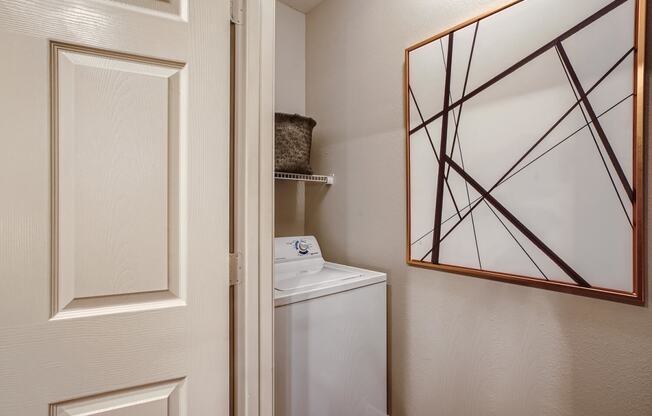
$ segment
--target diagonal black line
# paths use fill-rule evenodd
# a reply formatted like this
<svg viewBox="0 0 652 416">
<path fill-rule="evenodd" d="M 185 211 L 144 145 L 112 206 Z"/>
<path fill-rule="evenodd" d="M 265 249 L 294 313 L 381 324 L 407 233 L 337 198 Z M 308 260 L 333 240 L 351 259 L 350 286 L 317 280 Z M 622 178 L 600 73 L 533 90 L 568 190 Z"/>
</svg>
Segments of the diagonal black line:
<svg viewBox="0 0 652 416">
<path fill-rule="evenodd" d="M 471 213 L 471 220 L 474 239 L 479 266 L 480 269 L 482 269 L 482 262 L 480 253 L 478 240 L 475 222 L 473 213 Z M 465 182 L 466 191 L 467 197 L 467 201 L 470 206 L 470 195 L 468 187 L 468 183 Z M 464 167 L 464 162 L 461 149 L 461 141 L 459 141 L 457 146 L 460 146 L 460 152 L 461 162 Z"/>
<path fill-rule="evenodd" d="M 579 128 L 569 135 L 551 147 L 531 161 L 513 173 L 504 180 L 501 184 L 507 181 L 517 174 L 548 153 L 566 141 L 574 136 L 582 130 L 592 124 L 592 121 L 590 121 Z M 631 93 L 629 95 L 620 100 L 615 104 L 610 107 L 598 116 L 599 118 L 606 114 L 625 101 L 635 94 Z M 464 210 L 464 208 L 461 209 Z"/>
<path fill-rule="evenodd" d="M 505 183 L 535 162 L 562 144 L 593 123 L 591 122 L 585 124 L 561 140 L 541 154 L 505 178 L 498 186 L 499 186 Z M 628 99 L 635 94 L 631 93 L 623 98 L 600 114 L 598 117 L 599 118 L 606 114 Z M 431 230 L 425 233 L 412 243 L 410 245 L 414 245 L 433 232 L 432 228 Z M 461 212 L 471 207 L 471 205 L 482 198 L 480 195 L 467 205 L 461 208 Z M 441 223 L 443 225 L 453 219 L 457 215 L 453 214 Z M 424 258 L 431 253 L 429 251 Z"/>
<path fill-rule="evenodd" d="M 482 264 L 477 234 L 475 222 L 473 213 L 471 213 L 472 230 L 473 230 L 475 246 L 476 246 L 476 252 L 479 264 L 479 268 L 482 269 Z M 463 167 L 464 167 L 464 160 L 462 151 L 461 146 L 461 138 L 458 142 L 458 147 L 460 155 L 460 159 Z M 468 184 L 465 180 L 465 185 L 467 198 L 467 202 L 470 204 L 470 193 L 468 188 Z"/>
<path fill-rule="evenodd" d="M 456 140 L 458 143 L 458 149 L 462 165 L 464 169 L 464 163 L 463 154 L 461 148 L 461 141 L 458 130 L 459 120 L 461 116 L 462 106 L 460 106 L 459 113 L 457 116 L 453 109 L 452 114 L 455 125 L 455 132 L 453 136 L 453 142 L 451 146 L 451 155 L 454 153 Z M 479 268 L 482 269 L 482 264 L 474 217 L 471 213 L 471 219 L 475 245 Z M 447 66 L 447 61 L 444 52 L 443 43 L 440 38 L 440 47 L 444 68 Z M 464 182 L 467 198 L 467 203 L 470 203 L 470 195 L 468 187 L 468 183 Z M 477 24 L 476 26 L 471 53 L 471 57 L 475 43 L 475 36 L 477 33 Z M 468 81 L 468 69 L 467 67 L 466 79 L 463 90 L 466 90 L 466 81 Z M 450 169 L 450 165 L 445 176 L 448 185 L 448 177 Z M 452 99 L 449 95 L 449 103 L 452 103 Z M 458 209 L 458 215 L 461 220 L 461 216 Z M 470 67 L 470 57 L 469 62 L 469 69 Z M 452 89 L 451 94 L 452 96 Z"/>
<path fill-rule="evenodd" d="M 417 110 L 419 116 L 423 121 L 423 116 L 419 105 L 411 86 L 408 87 L 409 92 Z M 425 131 L 431 147 L 435 156 L 437 160 L 437 162 L 439 162 L 439 158 L 433 142 L 429 130 L 426 125 Z"/>
<path fill-rule="evenodd" d="M 444 69 L 444 71 L 446 71 L 447 65 L 447 60 L 445 55 L 444 50 L 442 39 L 439 40 L 441 54 L 442 56 L 442 62 Z M 457 122 L 457 116 L 455 110 L 452 110 L 451 112 L 452 114 L 454 124 L 455 123 Z M 449 99 L 449 104 L 453 104 L 453 100 L 452 96 L 453 94 L 452 87 L 450 92 Z M 451 147 L 451 154 L 455 153 L 454 152 L 454 146 L 456 139 L 455 134 L 453 137 L 453 144 Z M 449 175 L 445 175 L 446 179 Z M 452 67 L 452 62 L 451 64 L 451 69 Z"/>
<path fill-rule="evenodd" d="M 445 178 L 446 187 L 450 195 L 456 211 L 457 215 L 461 218 L 461 214 L 456 200 L 449 183 L 448 178 Z M 426 126 L 425 130 L 431 147 L 435 156 L 437 162 L 440 163 L 440 160 L 431 137 L 428 127 Z M 423 116 L 411 86 L 408 86 L 409 92 L 410 93 L 418 113 L 421 120 L 423 120 Z"/>
<path fill-rule="evenodd" d="M 474 52 L 477 36 L 480 21 L 478 21 L 475 26 L 474 34 L 466 70 L 465 79 L 461 96 L 464 97 L 466 93 L 472 60 Z M 451 152 L 453 152 L 455 148 L 456 140 L 460 140 L 458 138 L 459 125 L 461 118 L 464 103 L 461 103 L 458 111 L 457 118 L 455 121 L 455 129 L 453 137 L 453 142 L 451 148 Z M 446 177 L 448 177 L 450 170 L 450 166 L 447 167 Z M 453 115 L 455 119 L 455 112 L 453 109 Z M 461 149 L 457 149 L 460 151 L 461 155 Z"/>
<path fill-rule="evenodd" d="M 435 264 L 439 262 L 440 241 L 441 229 L 440 225 L 442 216 L 443 196 L 444 173 L 445 165 L 444 161 L 446 156 L 448 128 L 448 117 L 449 111 L 446 111 L 442 120 L 442 128 L 440 142 L 440 159 L 436 192 L 436 202 L 433 229 L 435 229 L 432 244 L 432 263 Z M 443 107 L 447 110 L 449 106 L 451 77 L 454 36 L 454 31 L 448 35 L 448 56 L 446 70 L 446 75 L 444 95 L 444 102 Z"/>
<path fill-rule="evenodd" d="M 429 124 L 443 115 L 445 111 L 447 112 L 455 108 L 465 102 L 522 67 L 533 60 L 554 47 L 556 43 L 565 40 L 626 2 L 628 0 L 615 0 L 600 10 L 579 23 L 559 36 L 505 70 L 458 100 L 449 108 L 445 109 L 426 120 L 424 123 L 412 129 L 409 133 L 412 134 Z"/>
<path fill-rule="evenodd" d="M 635 51 L 635 47 L 631 47 L 613 66 L 599 79 L 587 90 L 586 94 L 587 96 L 591 94 L 616 68 L 620 66 L 620 65 L 629 55 Z"/>
<path fill-rule="evenodd" d="M 522 223 L 506 208 L 487 191 L 448 156 L 443 156 L 442 160 L 446 163 L 450 164 L 453 169 L 479 193 L 483 196 L 483 199 L 489 202 L 527 238 L 554 262 L 572 279 L 579 285 L 585 287 L 591 287 L 587 281 L 583 279 L 580 275 Z"/>
<path fill-rule="evenodd" d="M 630 200 L 634 202 L 634 194 L 623 169 L 619 162 L 603 129 L 589 100 L 566 52 L 561 42 L 558 42 L 557 48 L 570 76 L 591 119 L 606 152 Z"/>
<path fill-rule="evenodd" d="M 510 168 L 488 191 L 490 193 L 508 176 L 512 173 L 512 172 L 536 147 L 565 119 L 581 102 L 577 101 L 562 115 L 560 119 L 553 124 L 546 133 L 535 142 Z M 624 59 L 633 51 L 633 47 L 604 75 L 587 91 L 587 95 L 591 93 L 612 71 L 624 61 Z M 440 242 L 444 240 L 471 212 L 479 205 L 483 198 L 481 198 L 477 203 L 468 210 L 459 221 L 442 237 Z"/>
<path fill-rule="evenodd" d="M 621 197 L 603 154 L 599 146 L 593 130 L 589 124 L 588 128 L 598 153 L 609 178 L 616 195 L 626 217 L 626 218 L 632 228 L 633 224 Z M 556 50 L 561 64 L 576 100 L 580 99 L 575 88 L 568 69 L 565 64 L 561 53 L 558 46 Z M 589 119 L 586 114 L 583 107 L 580 104 L 580 109 L 587 126 L 589 123 Z"/>
<path fill-rule="evenodd" d="M 519 241 L 514 235 L 504 222 L 487 201 L 484 201 L 486 205 L 502 225 L 512 238 L 517 244 L 529 259 L 532 263 L 538 270 L 544 278 L 545 280 L 549 280 L 548 278 L 542 270 L 531 256 Z"/>
<path fill-rule="evenodd" d="M 423 234 L 421 236 L 411 243 L 412 246 L 416 244 L 425 238 L 429 235 L 435 230 L 431 229 L 430 230 Z M 461 209 L 460 212 L 462 212 L 470 207 L 472 203 L 476 202 L 481 197 L 478 197 L 470 203 Z M 456 214 L 450 215 L 447 219 L 442 222 L 442 225 L 448 222 L 455 217 L 456 217 Z M 426 255 L 425 257 L 430 254 L 430 250 Z"/>
<path fill-rule="evenodd" d="M 445 71 L 447 66 L 447 62 L 445 54 L 442 40 L 440 38 L 440 48 L 442 56 L 442 61 Z M 453 140 L 451 148 L 451 154 L 454 154 L 456 139 L 458 139 L 458 134 L 457 128 L 453 136 Z M 454 124 L 457 125 L 458 123 L 458 117 L 454 109 L 451 111 L 452 115 Z M 451 87 L 449 98 L 449 104 L 453 103 L 452 95 L 454 94 Z M 445 177 L 448 178 L 448 174 L 446 174 Z"/>
</svg>

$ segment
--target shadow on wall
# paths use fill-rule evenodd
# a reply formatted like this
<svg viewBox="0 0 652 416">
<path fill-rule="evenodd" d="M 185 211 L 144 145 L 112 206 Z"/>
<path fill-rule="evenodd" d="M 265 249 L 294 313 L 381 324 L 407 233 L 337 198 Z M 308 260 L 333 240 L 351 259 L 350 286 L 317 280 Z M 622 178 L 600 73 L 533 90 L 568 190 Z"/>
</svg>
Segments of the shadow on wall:
<svg viewBox="0 0 652 416">
<path fill-rule="evenodd" d="M 299 236 L 305 234 L 305 184 L 300 182 L 276 180 L 275 183 L 275 237 L 288 236 Z"/>
</svg>

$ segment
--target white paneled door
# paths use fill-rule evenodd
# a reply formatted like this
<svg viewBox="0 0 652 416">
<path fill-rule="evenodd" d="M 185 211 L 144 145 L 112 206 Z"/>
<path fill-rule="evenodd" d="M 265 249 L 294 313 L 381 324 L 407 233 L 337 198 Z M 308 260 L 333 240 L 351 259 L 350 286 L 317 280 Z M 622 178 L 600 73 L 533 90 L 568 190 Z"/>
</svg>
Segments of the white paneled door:
<svg viewBox="0 0 652 416">
<path fill-rule="evenodd" d="M 228 414 L 228 322 L 229 0 L 0 0 L 0 416 L 163 416 L 222 416 Z"/>
</svg>

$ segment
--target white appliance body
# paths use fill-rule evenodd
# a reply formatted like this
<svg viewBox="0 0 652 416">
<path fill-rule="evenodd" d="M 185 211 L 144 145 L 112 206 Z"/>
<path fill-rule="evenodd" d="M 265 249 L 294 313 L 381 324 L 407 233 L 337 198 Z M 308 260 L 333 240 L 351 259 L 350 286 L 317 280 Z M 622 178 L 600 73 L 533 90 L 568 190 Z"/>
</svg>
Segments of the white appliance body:
<svg viewBox="0 0 652 416">
<path fill-rule="evenodd" d="M 387 416 L 387 341 L 386 274 L 324 261 L 315 237 L 289 237 L 275 239 L 275 411 L 277 416 Z"/>
</svg>

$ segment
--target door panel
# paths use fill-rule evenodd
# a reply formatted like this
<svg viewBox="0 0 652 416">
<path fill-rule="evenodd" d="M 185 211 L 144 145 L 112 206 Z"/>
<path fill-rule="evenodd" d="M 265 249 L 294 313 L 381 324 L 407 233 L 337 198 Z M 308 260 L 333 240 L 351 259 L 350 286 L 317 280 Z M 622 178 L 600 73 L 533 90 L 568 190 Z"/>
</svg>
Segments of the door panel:
<svg viewBox="0 0 652 416">
<path fill-rule="evenodd" d="M 0 67 L 0 245 L 0 415 L 53 415 L 223 415 L 228 413 L 228 238 L 229 2 L 225 0 L 58 0 L 5 0 L 0 3 L 0 53 L 5 64 Z"/>
<path fill-rule="evenodd" d="M 180 416 L 185 406 L 184 380 L 179 380 L 135 388 L 56 404 L 50 405 L 50 416 Z"/>
<path fill-rule="evenodd" d="M 185 233 L 185 220 L 179 217 L 179 208 L 188 202 L 179 198 L 179 184 L 187 181 L 186 171 L 180 171 L 180 146 L 186 146 L 187 137 L 178 124 L 187 105 L 180 97 L 186 90 L 185 64 L 52 42 L 51 55 L 52 64 L 53 176 L 53 269 L 54 317 L 59 317 L 73 309 L 78 316 L 84 311 L 111 313 L 111 306 L 157 300 L 179 303 L 186 276 L 180 272 L 179 233 Z"/>
</svg>

